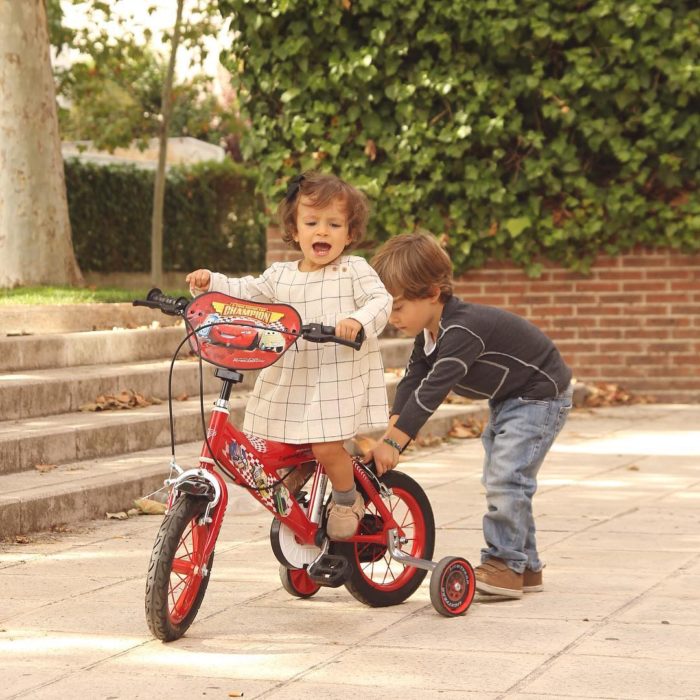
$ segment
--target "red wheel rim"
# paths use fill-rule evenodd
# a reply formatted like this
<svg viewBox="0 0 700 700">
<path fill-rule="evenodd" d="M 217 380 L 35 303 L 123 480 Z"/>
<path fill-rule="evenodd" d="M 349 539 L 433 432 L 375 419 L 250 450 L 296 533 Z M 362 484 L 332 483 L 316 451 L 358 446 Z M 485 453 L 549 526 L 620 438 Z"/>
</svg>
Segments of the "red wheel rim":
<svg viewBox="0 0 700 700">
<path fill-rule="evenodd" d="M 301 569 L 294 569 L 289 571 L 289 575 L 290 581 L 294 589 L 301 595 L 311 595 L 317 591 L 321 587 L 312 581 L 305 570 Z"/>
<path fill-rule="evenodd" d="M 391 558 L 385 547 L 383 552 L 376 552 L 377 545 L 357 543 L 355 547 L 356 566 L 370 585 L 379 590 L 390 591 L 402 588 L 416 573 L 415 567 L 407 566 Z M 384 501 L 398 526 L 402 537 L 406 539 L 405 543 L 400 544 L 400 550 L 414 557 L 422 558 L 426 542 L 426 529 L 424 517 L 417 501 L 408 491 L 393 486 L 391 498 Z M 371 501 L 367 506 L 366 512 L 382 520 Z M 359 534 L 373 534 L 364 530 L 361 523 Z M 364 557 L 370 561 L 362 561 L 363 555 L 369 552 L 370 556 Z"/>
<path fill-rule="evenodd" d="M 186 617 L 195 601 L 202 580 L 203 552 L 206 539 L 206 526 L 198 525 L 198 517 L 191 520 L 181 538 L 172 563 L 169 585 L 168 600 L 168 613 L 172 624 L 178 624 Z"/>
<path fill-rule="evenodd" d="M 440 593 L 446 609 L 456 615 L 465 611 L 471 603 L 475 592 L 475 581 L 472 567 L 465 560 L 458 560 L 449 565 L 443 573 L 440 582 Z"/>
</svg>

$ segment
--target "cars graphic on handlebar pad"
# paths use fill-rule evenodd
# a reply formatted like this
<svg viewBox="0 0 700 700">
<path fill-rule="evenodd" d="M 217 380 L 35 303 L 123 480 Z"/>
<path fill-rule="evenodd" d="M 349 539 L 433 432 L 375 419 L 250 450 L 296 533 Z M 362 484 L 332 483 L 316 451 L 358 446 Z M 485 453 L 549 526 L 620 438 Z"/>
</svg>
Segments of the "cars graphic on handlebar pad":
<svg viewBox="0 0 700 700">
<path fill-rule="evenodd" d="M 256 324 L 255 320 L 243 318 L 236 318 L 222 317 L 217 314 L 212 314 L 207 317 L 202 325 L 206 327 L 196 332 L 202 338 L 206 338 L 210 343 L 247 350 L 255 349 L 258 345 L 258 330 L 254 327 Z"/>
</svg>

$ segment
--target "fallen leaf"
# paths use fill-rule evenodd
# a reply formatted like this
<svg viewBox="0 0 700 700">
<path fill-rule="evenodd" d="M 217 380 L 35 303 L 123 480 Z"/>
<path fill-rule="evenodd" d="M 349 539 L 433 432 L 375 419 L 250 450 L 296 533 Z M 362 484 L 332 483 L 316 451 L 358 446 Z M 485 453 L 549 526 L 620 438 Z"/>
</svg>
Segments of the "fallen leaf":
<svg viewBox="0 0 700 700">
<path fill-rule="evenodd" d="M 78 409 L 83 412 L 92 412 L 108 410 L 119 410 L 135 408 L 142 408 L 151 405 L 159 405 L 163 402 L 158 398 L 146 396 L 132 390 L 124 390 L 115 395 L 108 394 L 106 395 L 102 394 L 96 397 L 95 401 L 81 405 Z"/>
<path fill-rule="evenodd" d="M 125 520 L 129 518 L 126 512 L 122 511 L 122 512 L 111 513 L 109 512 L 106 513 L 106 518 L 109 519 Z"/>
<path fill-rule="evenodd" d="M 602 383 L 585 384 L 585 396 L 583 401 L 583 405 L 591 408 L 612 406 L 617 405 L 628 405 L 652 403 L 652 399 L 644 395 L 635 395 L 629 392 L 619 385 L 612 383 Z"/>
<path fill-rule="evenodd" d="M 17 535 L 16 537 L 15 535 L 15 543 L 20 544 L 26 544 L 31 543 L 32 540 L 29 537 L 21 535 Z"/>
<path fill-rule="evenodd" d="M 36 464 L 35 469 L 41 473 L 45 473 L 50 471 L 56 468 L 57 465 L 53 464 Z"/>
<path fill-rule="evenodd" d="M 420 436 L 416 438 L 415 443 L 422 447 L 429 447 L 438 445 L 442 443 L 443 439 L 441 436 L 433 435 L 428 435 L 426 436 Z"/>
<path fill-rule="evenodd" d="M 377 154 L 377 149 L 375 141 L 372 139 L 368 139 L 365 146 L 364 151 L 365 155 L 369 158 L 370 161 L 375 161 Z"/>
<path fill-rule="evenodd" d="M 187 393 L 183 393 L 176 397 L 177 402 L 178 401 L 187 401 L 189 397 Z"/>
<path fill-rule="evenodd" d="M 635 471 L 639 471 L 640 468 L 636 465 L 632 465 L 628 467 L 628 470 Z"/>
<path fill-rule="evenodd" d="M 165 513 L 166 509 L 166 504 L 153 500 L 145 498 L 141 498 L 134 501 L 134 506 L 142 513 L 152 515 Z"/>
<path fill-rule="evenodd" d="M 484 430 L 486 421 L 470 417 L 464 421 L 454 420 L 451 429 L 448 433 L 449 437 L 460 439 L 472 439 L 480 437 Z"/>
</svg>

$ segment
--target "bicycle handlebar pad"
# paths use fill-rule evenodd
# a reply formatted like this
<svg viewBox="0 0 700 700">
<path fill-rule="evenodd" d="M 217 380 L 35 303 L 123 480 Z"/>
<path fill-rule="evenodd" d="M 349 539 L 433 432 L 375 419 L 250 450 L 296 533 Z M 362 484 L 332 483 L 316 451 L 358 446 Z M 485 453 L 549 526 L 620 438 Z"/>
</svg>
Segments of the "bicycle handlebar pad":
<svg viewBox="0 0 700 700">
<path fill-rule="evenodd" d="M 364 329 L 360 329 L 354 341 L 343 339 L 335 336 L 335 328 L 331 326 L 324 326 L 319 323 L 312 323 L 302 326 L 300 336 L 309 341 L 318 343 L 333 342 L 359 350 L 365 339 Z M 134 300 L 131 305 L 142 306 L 157 309 L 168 315 L 184 315 L 189 300 L 185 297 L 176 298 L 166 295 L 158 288 L 154 288 L 149 291 L 145 300 Z"/>
</svg>

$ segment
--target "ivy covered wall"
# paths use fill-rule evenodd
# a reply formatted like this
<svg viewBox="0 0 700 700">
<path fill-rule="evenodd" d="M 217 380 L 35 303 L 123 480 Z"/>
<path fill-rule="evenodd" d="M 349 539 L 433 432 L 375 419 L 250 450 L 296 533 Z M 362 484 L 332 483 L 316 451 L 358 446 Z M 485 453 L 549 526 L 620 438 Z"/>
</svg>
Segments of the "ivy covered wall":
<svg viewBox="0 0 700 700">
<path fill-rule="evenodd" d="M 312 166 L 330 169 L 363 188 L 375 202 L 371 231 L 378 240 L 417 226 L 445 235 L 457 273 L 495 258 L 511 261 L 536 276 L 543 257 L 574 270 L 586 270 L 597 253 L 615 254 L 639 245 L 689 251 L 700 249 L 700 208 L 697 175 L 700 164 L 700 9 L 694 1 L 670 0 L 383 0 L 218 0 L 223 14 L 232 17 L 232 43 L 227 60 L 249 129 L 244 154 L 259 164 L 263 192 L 269 202 L 279 197 L 289 177 Z"/>
</svg>

